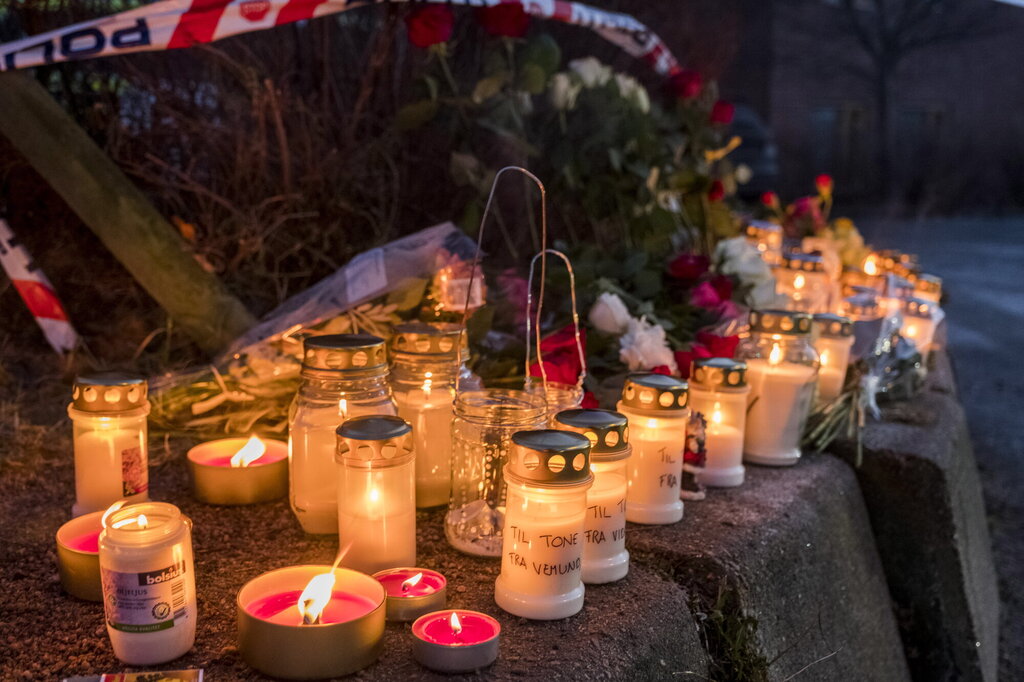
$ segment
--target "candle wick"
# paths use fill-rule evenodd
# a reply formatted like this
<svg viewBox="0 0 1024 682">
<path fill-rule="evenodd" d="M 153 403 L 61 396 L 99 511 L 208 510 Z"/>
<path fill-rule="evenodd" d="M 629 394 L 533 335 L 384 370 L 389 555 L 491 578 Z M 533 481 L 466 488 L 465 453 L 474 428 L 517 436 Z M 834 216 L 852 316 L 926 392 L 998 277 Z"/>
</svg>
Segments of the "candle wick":
<svg viewBox="0 0 1024 682">
<path fill-rule="evenodd" d="M 315 617 L 311 617 L 310 610 L 315 600 L 313 599 L 307 599 L 303 601 L 303 625 L 316 625 L 320 624 L 322 611 L 321 613 L 317 613 Z"/>
</svg>

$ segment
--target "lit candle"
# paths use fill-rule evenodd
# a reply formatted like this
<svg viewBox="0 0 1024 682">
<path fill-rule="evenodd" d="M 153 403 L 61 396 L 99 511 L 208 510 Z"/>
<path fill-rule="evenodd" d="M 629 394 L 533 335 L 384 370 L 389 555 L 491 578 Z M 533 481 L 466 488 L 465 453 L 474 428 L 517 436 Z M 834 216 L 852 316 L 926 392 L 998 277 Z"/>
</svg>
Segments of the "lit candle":
<svg viewBox="0 0 1024 682">
<path fill-rule="evenodd" d="M 738 352 L 747 365 L 747 380 L 751 388 L 744 439 L 744 460 L 753 463 L 776 466 L 793 465 L 799 458 L 804 425 L 810 409 L 819 363 L 818 356 L 809 342 L 812 320 L 809 314 L 787 311 L 766 310 L 750 312 L 751 336 Z"/>
<path fill-rule="evenodd" d="M 813 345 L 819 356 L 820 364 L 817 382 L 817 397 L 819 401 L 825 402 L 833 400 L 841 394 L 844 385 L 849 364 L 850 354 L 854 339 L 853 323 L 848 317 L 826 313 L 814 315 L 813 322 L 814 337 Z"/>
<path fill-rule="evenodd" d="M 783 241 L 782 226 L 768 221 L 750 220 L 747 224 L 745 231 L 747 240 L 755 246 L 761 255 L 763 260 L 770 265 L 777 265 L 781 259 Z"/>
<path fill-rule="evenodd" d="M 583 605 L 584 591 L 581 575 L 587 493 L 593 480 L 589 465 L 590 440 L 579 433 L 553 430 L 518 431 L 512 437 L 513 445 L 504 472 L 507 485 L 507 503 L 500 573 L 495 584 L 495 602 L 507 612 L 530 619 L 547 620 L 566 618 L 580 611 Z"/>
<path fill-rule="evenodd" d="M 75 485 L 76 499 L 73 509 L 74 516 L 104 510 L 116 501 L 126 499 L 129 503 L 148 500 L 148 468 L 147 417 L 150 407 L 146 398 L 147 386 L 145 379 L 134 375 L 108 372 L 81 376 L 75 379 L 72 402 L 67 409 L 74 426 Z"/>
<path fill-rule="evenodd" d="M 440 573 L 428 569 L 401 567 L 378 572 L 372 576 L 383 585 L 387 594 L 387 620 L 398 622 L 412 621 L 424 614 L 443 609 L 446 604 L 446 580 Z"/>
<path fill-rule="evenodd" d="M 431 613 L 418 618 L 412 626 L 414 658 L 421 664 L 434 671 L 451 674 L 471 672 L 490 665 L 497 659 L 501 627 L 497 620 L 480 612 L 464 610 L 451 610 Z"/>
<path fill-rule="evenodd" d="M 548 423 L 551 428 L 560 428 L 555 422 L 556 415 L 563 411 L 578 408 L 582 402 L 583 390 L 579 385 L 561 383 L 552 381 L 544 382 L 540 377 L 528 377 L 524 387 L 526 392 L 539 397 L 544 401 L 547 407 Z"/>
<path fill-rule="evenodd" d="M 193 493 L 197 500 L 208 504 L 225 505 L 245 505 L 274 500 L 288 494 L 288 460 L 287 442 L 263 439 L 253 436 L 249 438 L 226 438 L 200 444 L 190 449 L 186 454 L 193 485 Z"/>
<path fill-rule="evenodd" d="M 370 574 L 388 568 L 414 565 L 416 553 L 415 474 L 412 429 L 405 420 L 394 416 L 367 416 L 349 419 L 337 429 L 337 479 L 339 539 L 343 546 L 350 546 L 342 562 L 344 566 Z"/>
<path fill-rule="evenodd" d="M 282 568 L 261 575 L 245 584 L 237 596 L 239 647 L 242 657 L 250 666 L 271 677 L 287 679 L 317 679 L 343 676 L 357 671 L 373 663 L 380 653 L 385 625 L 385 592 L 381 584 L 369 576 L 352 570 L 327 566 L 308 565 Z"/>
<path fill-rule="evenodd" d="M 614 411 L 595 409 L 578 409 L 559 412 L 554 419 L 556 428 L 577 432 L 587 437 L 592 444 L 590 466 L 595 481 L 587 493 L 587 505 L 584 529 L 584 540 L 582 577 L 584 584 L 602 584 L 616 581 L 626 576 L 629 568 L 629 554 L 625 547 L 626 520 L 627 462 L 633 451 L 628 442 L 628 421 L 625 415 Z"/>
<path fill-rule="evenodd" d="M 680 498 L 682 469 L 686 438 L 686 428 L 690 413 L 687 406 L 688 387 L 686 382 L 674 377 L 650 373 L 639 373 L 627 377 L 617 410 L 629 418 L 630 437 L 633 453 L 627 463 L 627 494 L 626 517 L 628 521 L 646 524 L 668 524 L 678 522 L 683 517 L 683 504 Z"/>
<path fill-rule="evenodd" d="M 128 665 L 149 665 L 167 662 L 185 654 L 194 644 L 197 615 L 195 580 L 190 521 L 173 504 L 145 502 L 108 511 L 103 520 L 104 529 L 99 538 L 99 557 L 107 630 L 116 656 Z"/>
<path fill-rule="evenodd" d="M 746 366 L 745 362 L 724 358 L 701 358 L 693 361 L 690 374 L 689 391 L 691 410 L 702 413 L 705 420 L 705 441 L 706 461 L 704 469 L 695 475 L 699 483 L 712 487 L 733 487 L 742 485 L 746 472 L 742 463 L 744 431 L 746 418 L 747 399 L 750 389 L 746 382 Z"/>
<path fill-rule="evenodd" d="M 915 297 L 937 304 L 940 302 L 942 293 L 942 279 L 936 276 L 928 274 L 919 274 L 914 281 L 915 291 Z"/>
<path fill-rule="evenodd" d="M 929 353 L 932 347 L 937 321 L 938 305 L 925 299 L 909 298 L 904 301 L 902 323 L 900 331 L 901 336 L 914 342 L 923 359 L 927 359 Z"/>
<path fill-rule="evenodd" d="M 788 301 L 787 309 L 808 312 L 825 312 L 829 309 L 831 292 L 830 280 L 826 272 L 823 258 L 818 255 L 799 252 L 793 252 L 783 255 L 780 266 L 775 270 L 778 293 L 786 296 Z"/>
<path fill-rule="evenodd" d="M 291 508 L 306 532 L 317 534 L 337 533 L 338 499 L 336 466 L 334 461 L 337 427 L 348 418 L 374 414 L 393 415 L 397 413 L 389 385 L 385 343 L 382 338 L 366 334 L 319 335 L 305 339 L 301 384 L 290 412 L 289 427 L 289 479 Z"/>
<path fill-rule="evenodd" d="M 102 517 L 105 512 L 99 511 L 74 518 L 61 526 L 56 534 L 58 567 L 62 586 L 66 592 L 81 599 L 98 602 L 103 600 L 98 556 L 99 548 L 99 536 L 102 529 Z"/>
</svg>

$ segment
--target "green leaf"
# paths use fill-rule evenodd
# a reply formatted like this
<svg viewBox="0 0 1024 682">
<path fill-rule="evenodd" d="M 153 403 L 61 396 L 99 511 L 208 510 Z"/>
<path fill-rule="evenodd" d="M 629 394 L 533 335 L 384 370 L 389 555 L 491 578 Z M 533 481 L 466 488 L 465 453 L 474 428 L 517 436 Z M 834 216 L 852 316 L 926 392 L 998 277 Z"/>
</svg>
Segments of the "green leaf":
<svg viewBox="0 0 1024 682">
<path fill-rule="evenodd" d="M 638 298 L 645 299 L 650 299 L 660 293 L 662 285 L 662 278 L 661 274 L 650 269 L 646 269 L 637 273 L 634 283 L 635 285 L 635 294 Z"/>
<path fill-rule="evenodd" d="M 420 127 L 434 118 L 438 112 L 439 106 L 436 101 L 428 100 L 421 100 L 402 107 L 396 114 L 395 123 L 396 127 L 401 131 L 409 131 Z"/>
<path fill-rule="evenodd" d="M 527 63 L 533 64 L 540 68 L 543 72 L 545 79 L 559 69 L 561 61 L 561 50 L 555 40 L 549 34 L 538 34 L 532 38 L 524 49 L 522 55 L 522 60 Z"/>
<path fill-rule="evenodd" d="M 524 65 L 521 70 L 519 77 L 519 87 L 523 90 L 532 94 L 539 94 L 543 93 L 546 87 L 547 79 L 547 75 L 543 67 L 531 62 Z"/>
<path fill-rule="evenodd" d="M 478 104 L 482 103 L 488 99 L 500 93 L 502 88 L 506 82 L 508 77 L 507 72 L 502 72 L 497 74 L 483 78 L 477 82 L 472 95 L 473 101 Z"/>
<path fill-rule="evenodd" d="M 397 305 L 397 311 L 402 312 L 411 310 L 420 305 L 423 298 L 429 280 L 420 278 L 415 278 L 408 285 L 392 291 L 387 296 L 386 303 Z"/>
</svg>

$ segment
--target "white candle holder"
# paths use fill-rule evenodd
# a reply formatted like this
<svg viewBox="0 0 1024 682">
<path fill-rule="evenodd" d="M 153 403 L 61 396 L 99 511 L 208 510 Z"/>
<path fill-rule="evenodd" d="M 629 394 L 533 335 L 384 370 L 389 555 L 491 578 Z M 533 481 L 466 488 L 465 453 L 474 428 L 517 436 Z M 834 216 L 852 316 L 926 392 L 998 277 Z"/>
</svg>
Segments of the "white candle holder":
<svg viewBox="0 0 1024 682">
<path fill-rule="evenodd" d="M 775 270 L 778 293 L 785 296 L 788 302 L 786 307 L 790 310 L 813 313 L 828 311 L 832 292 L 823 256 L 799 252 L 783 254 L 780 266 Z"/>
<path fill-rule="evenodd" d="M 737 355 L 747 363 L 747 381 L 751 388 L 744 439 L 744 461 L 771 466 L 786 466 L 795 464 L 801 455 L 800 446 L 805 423 L 811 407 L 820 359 L 810 343 L 812 319 L 809 314 L 793 311 L 765 310 L 750 312 L 750 337 L 741 344 Z"/>
<path fill-rule="evenodd" d="M 501 570 L 495 584 L 495 602 L 508 613 L 535 620 L 551 620 L 569 617 L 579 612 L 583 605 L 582 561 L 587 493 L 594 479 L 589 466 L 590 441 L 580 433 L 552 430 L 519 431 L 511 437 L 514 444 L 504 470 L 508 487 Z"/>
<path fill-rule="evenodd" d="M 813 315 L 813 345 L 819 356 L 820 364 L 817 386 L 817 399 L 822 402 L 832 401 L 842 393 L 850 360 L 851 349 L 854 342 L 853 322 L 850 318 L 829 313 Z"/>
<path fill-rule="evenodd" d="M 781 225 L 767 221 L 749 220 L 745 228 L 745 236 L 757 249 L 766 263 L 773 266 L 780 263 L 782 254 L 783 238 L 783 233 Z"/>
<path fill-rule="evenodd" d="M 744 483 L 743 444 L 749 388 L 746 379 L 747 365 L 741 361 L 725 358 L 703 358 L 694 360 L 691 368 L 689 386 L 690 409 L 702 414 L 705 420 L 705 440 L 706 462 L 704 468 L 695 475 L 698 482 L 708 487 L 736 487 Z"/>
<path fill-rule="evenodd" d="M 851 358 L 858 360 L 871 352 L 881 333 L 884 316 L 875 294 L 860 294 L 843 299 L 842 309 L 842 315 L 852 320 L 854 340 L 850 352 Z"/>
<path fill-rule="evenodd" d="M 289 470 L 291 507 L 304 530 L 314 534 L 338 533 L 337 476 L 335 465 L 336 428 L 348 418 L 366 415 L 395 415 L 397 411 L 387 379 L 388 373 L 385 344 L 381 338 L 367 334 L 338 334 L 305 338 L 301 385 L 290 413 L 289 426 Z"/>
<path fill-rule="evenodd" d="M 633 449 L 628 442 L 628 418 L 621 413 L 597 409 L 575 409 L 557 413 L 554 427 L 583 434 L 591 443 L 590 468 L 594 475 L 594 483 L 587 492 L 587 505 L 584 533 L 582 579 L 585 584 L 603 584 L 619 580 L 627 575 L 629 567 L 629 554 L 625 546 L 626 523 L 627 463 Z"/>
<path fill-rule="evenodd" d="M 349 419 L 337 429 L 337 479 L 339 540 L 342 547 L 349 547 L 341 562 L 343 566 L 371 574 L 387 568 L 416 565 L 415 470 L 412 429 L 406 421 L 396 416 L 365 416 Z"/>
<path fill-rule="evenodd" d="M 914 280 L 914 296 L 918 298 L 938 304 L 941 300 L 942 290 L 942 278 L 928 274 L 919 274 Z"/>
<path fill-rule="evenodd" d="M 633 452 L 627 464 L 628 482 L 626 517 L 628 521 L 644 524 L 669 524 L 678 522 L 683 517 L 683 503 L 680 498 L 683 461 L 686 442 L 686 430 L 689 417 L 687 382 L 671 376 L 649 373 L 638 373 L 627 377 L 617 409 L 629 419 L 630 436 Z"/>
<path fill-rule="evenodd" d="M 116 501 L 124 499 L 128 504 L 148 500 L 148 440 L 147 417 L 150 410 L 145 379 L 139 376 L 115 372 L 78 376 L 74 383 L 72 402 L 67 409 L 73 424 L 76 501 L 72 510 L 75 516 L 106 509 Z"/>
<path fill-rule="evenodd" d="M 909 298 L 903 301 L 902 316 L 902 324 L 900 330 L 900 335 L 914 342 L 923 359 L 926 360 L 932 348 L 937 322 L 936 314 L 938 310 L 937 304 L 923 299 Z"/>
</svg>

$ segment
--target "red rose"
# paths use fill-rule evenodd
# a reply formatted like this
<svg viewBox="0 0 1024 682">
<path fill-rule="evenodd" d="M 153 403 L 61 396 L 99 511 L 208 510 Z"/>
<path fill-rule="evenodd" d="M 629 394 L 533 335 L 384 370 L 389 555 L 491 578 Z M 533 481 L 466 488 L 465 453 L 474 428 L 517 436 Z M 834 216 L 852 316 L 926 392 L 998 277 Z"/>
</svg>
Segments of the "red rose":
<svg viewBox="0 0 1024 682">
<path fill-rule="evenodd" d="M 411 43 L 417 47 L 426 48 L 436 44 L 447 42 L 452 37 L 454 18 L 451 10 L 447 5 L 432 4 L 417 7 L 405 16 L 408 38 Z"/>
<path fill-rule="evenodd" d="M 600 404 L 594 393 L 590 391 L 586 391 L 583 396 L 580 407 L 586 409 L 596 409 L 600 408 Z"/>
<path fill-rule="evenodd" d="M 713 180 L 707 193 L 708 199 L 713 202 L 721 201 L 725 196 L 725 189 L 723 183 L 719 180 Z"/>
<path fill-rule="evenodd" d="M 582 366 L 578 349 L 576 345 L 574 327 L 570 324 L 560 330 L 549 335 L 541 340 L 541 349 L 544 360 L 543 362 L 548 381 L 566 384 L 576 384 L 582 371 Z M 542 377 L 541 367 L 539 363 L 535 362 L 530 366 L 529 373 L 531 377 Z M 581 343 L 585 350 L 585 329 L 581 328 L 580 335 Z"/>
<path fill-rule="evenodd" d="M 651 369 L 651 373 L 658 374 L 669 376 L 672 374 L 671 369 L 666 365 L 660 365 Z"/>
<path fill-rule="evenodd" d="M 668 265 L 668 275 L 674 279 L 679 280 L 685 283 L 691 283 L 697 280 L 707 272 L 709 267 L 709 261 L 708 257 L 701 254 L 687 253 L 684 252 L 675 257 Z"/>
<path fill-rule="evenodd" d="M 762 204 L 768 207 L 773 208 L 777 208 L 779 205 L 779 199 L 776 193 L 769 191 L 765 191 L 761 196 L 760 200 Z"/>
<path fill-rule="evenodd" d="M 674 356 L 682 378 L 687 379 L 690 377 L 691 367 L 693 360 L 700 358 L 712 357 L 710 353 L 703 345 L 694 343 L 689 351 L 675 351 Z"/>
<path fill-rule="evenodd" d="M 699 331 L 696 336 L 696 341 L 708 350 L 709 355 L 705 357 L 721 357 L 730 358 L 734 357 L 739 341 L 739 335 L 725 336 L 721 336 L 703 331 Z"/>
<path fill-rule="evenodd" d="M 819 174 L 815 179 L 815 184 L 818 191 L 821 196 L 827 197 L 831 196 L 834 184 L 831 176 L 827 174 Z"/>
<path fill-rule="evenodd" d="M 714 103 L 709 118 L 712 124 L 728 125 L 733 121 L 735 112 L 735 106 L 730 102 L 719 100 Z"/>
<path fill-rule="evenodd" d="M 702 78 L 699 72 L 691 70 L 681 70 L 669 76 L 668 83 L 668 89 L 677 97 L 683 99 L 691 99 L 696 97 L 700 94 L 702 87 Z"/>
<path fill-rule="evenodd" d="M 530 17 L 520 4 L 504 3 L 491 7 L 483 8 L 476 10 L 476 18 L 487 33 L 493 36 L 520 37 L 524 36 L 529 26 Z"/>
</svg>

